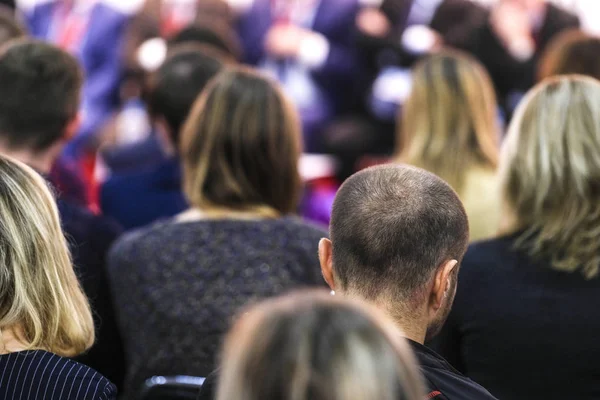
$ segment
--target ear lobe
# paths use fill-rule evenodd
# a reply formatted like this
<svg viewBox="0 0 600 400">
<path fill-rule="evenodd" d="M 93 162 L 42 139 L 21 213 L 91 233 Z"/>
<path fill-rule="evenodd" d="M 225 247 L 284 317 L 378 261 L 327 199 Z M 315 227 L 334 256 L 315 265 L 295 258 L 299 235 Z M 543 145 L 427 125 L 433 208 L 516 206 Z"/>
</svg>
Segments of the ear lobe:
<svg viewBox="0 0 600 400">
<path fill-rule="evenodd" d="M 318 251 L 321 270 L 324 279 L 333 292 L 336 290 L 335 283 L 332 261 L 332 244 L 330 240 L 326 238 L 322 238 L 319 242 Z"/>
</svg>

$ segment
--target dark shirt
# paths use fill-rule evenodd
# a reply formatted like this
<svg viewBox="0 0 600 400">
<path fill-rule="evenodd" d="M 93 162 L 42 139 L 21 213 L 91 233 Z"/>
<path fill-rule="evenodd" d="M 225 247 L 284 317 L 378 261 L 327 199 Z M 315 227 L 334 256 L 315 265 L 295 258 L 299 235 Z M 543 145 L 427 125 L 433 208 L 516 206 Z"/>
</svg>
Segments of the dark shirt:
<svg viewBox="0 0 600 400">
<path fill-rule="evenodd" d="M 227 332 L 232 318 L 241 307 L 263 298 L 278 295 L 291 289 L 306 286 L 323 285 L 317 254 L 319 239 L 328 235 L 325 231 L 290 217 L 276 219 L 252 220 L 206 220 L 186 222 L 162 221 L 124 236 L 114 245 L 109 258 L 109 272 L 128 361 L 128 370 L 125 388 L 126 399 L 139 389 L 144 380 L 154 375 L 180 375 L 205 376 L 214 369 L 214 358 L 220 346 L 223 334 Z"/>
<path fill-rule="evenodd" d="M 79 206 L 59 198 L 57 202 L 64 230 L 72 253 L 76 273 L 89 300 L 92 309 L 96 330 L 96 341 L 92 348 L 85 354 L 80 356 L 77 360 L 99 371 L 120 387 L 124 378 L 124 355 L 110 293 L 105 265 L 108 251 L 113 242 L 121 232 L 121 228 L 111 220 L 94 214 Z"/>
<path fill-rule="evenodd" d="M 551 269 L 547 263 L 533 261 L 523 252 L 514 250 L 515 235 L 470 245 L 462 264 L 454 306 L 444 328 L 433 345 L 455 367 L 490 390 L 497 398 L 515 400 L 529 400 L 600 399 L 600 379 L 598 335 L 600 328 L 600 278 L 586 280 L 580 272 L 567 273 Z"/>
<path fill-rule="evenodd" d="M 188 208 L 188 206 L 181 189 L 181 170 L 178 158 L 172 158 L 161 162 L 155 166 L 141 171 L 112 176 L 101 188 L 101 208 L 104 214 L 114 218 L 127 230 L 144 226 L 163 218 L 174 216 Z"/>
<path fill-rule="evenodd" d="M 111 400 L 116 399 L 116 389 L 114 385 L 96 371 L 76 362 L 45 351 L 38 350 L 12 353 L 0 356 L 0 398 L 4 400 L 36 400 L 40 399 L 49 400 Z"/>
<path fill-rule="evenodd" d="M 446 400 L 471 400 L 484 399 L 491 400 L 496 399 L 488 391 L 478 384 L 463 375 L 449 364 L 446 360 L 432 350 L 421 344 L 407 339 L 416 357 L 425 380 L 425 383 L 428 394 L 427 399 Z"/>
</svg>

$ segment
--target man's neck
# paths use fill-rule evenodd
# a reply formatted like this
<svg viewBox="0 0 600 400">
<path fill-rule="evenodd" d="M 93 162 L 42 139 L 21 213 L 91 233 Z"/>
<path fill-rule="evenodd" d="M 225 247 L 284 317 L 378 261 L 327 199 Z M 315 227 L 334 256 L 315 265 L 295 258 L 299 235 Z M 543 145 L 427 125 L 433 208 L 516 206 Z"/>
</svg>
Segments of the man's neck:
<svg viewBox="0 0 600 400">
<path fill-rule="evenodd" d="M 0 154 L 13 158 L 29 166 L 42 174 L 49 174 L 58 155 L 58 153 L 52 148 L 48 150 L 39 152 L 33 152 L 29 150 L 15 150 L 0 146 Z"/>
<path fill-rule="evenodd" d="M 427 323 L 425 319 L 418 316 L 418 312 L 404 312 L 401 307 L 399 307 L 383 300 L 370 301 L 370 303 L 383 312 L 394 321 L 396 326 L 402 331 L 403 336 L 417 343 L 424 344 L 427 332 Z M 356 296 L 349 293 L 345 294 L 350 297 L 359 299 L 365 301 L 360 296 Z"/>
</svg>

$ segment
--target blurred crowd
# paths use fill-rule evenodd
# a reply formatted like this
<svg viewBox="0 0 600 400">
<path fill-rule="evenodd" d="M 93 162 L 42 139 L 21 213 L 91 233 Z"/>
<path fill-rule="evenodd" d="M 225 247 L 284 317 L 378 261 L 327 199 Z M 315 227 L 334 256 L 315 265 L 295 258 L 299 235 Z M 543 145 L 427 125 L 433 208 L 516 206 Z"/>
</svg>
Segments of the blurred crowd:
<svg viewBox="0 0 600 400">
<path fill-rule="evenodd" d="M 0 398 L 115 399 L 117 387 L 124 399 L 154 400 L 146 381 L 154 376 L 188 375 L 207 379 L 199 399 L 441 399 L 598 399 L 595 320 L 599 268 L 600 82 L 600 0 L 21 0 L 0 2 L 0 212 L 9 216 L 0 228 L 0 284 Z M 39 381 L 45 397 L 14 397 Z M 288 293 L 302 287 L 330 289 L 334 297 L 317 292 Z M 58 386 L 75 388 L 77 397 L 64 397 Z M 238 314 L 246 306 L 282 295 Z M 9 358 L 21 350 L 30 358 Z"/>
</svg>

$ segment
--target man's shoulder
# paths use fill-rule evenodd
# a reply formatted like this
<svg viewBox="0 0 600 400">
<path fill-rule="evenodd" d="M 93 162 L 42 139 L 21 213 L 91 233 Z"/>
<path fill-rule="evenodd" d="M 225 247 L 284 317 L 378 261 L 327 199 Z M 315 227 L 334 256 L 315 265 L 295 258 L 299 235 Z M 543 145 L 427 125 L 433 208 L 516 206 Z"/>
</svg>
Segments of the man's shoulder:
<svg viewBox="0 0 600 400">
<path fill-rule="evenodd" d="M 428 398 L 438 400 L 453 399 L 492 400 L 496 399 L 487 390 L 475 382 L 463 375 L 449 364 L 446 360 L 432 350 L 423 345 L 415 342 L 409 341 L 414 352 L 419 362 L 421 371 L 425 379 L 426 386 L 428 390 Z"/>
</svg>

